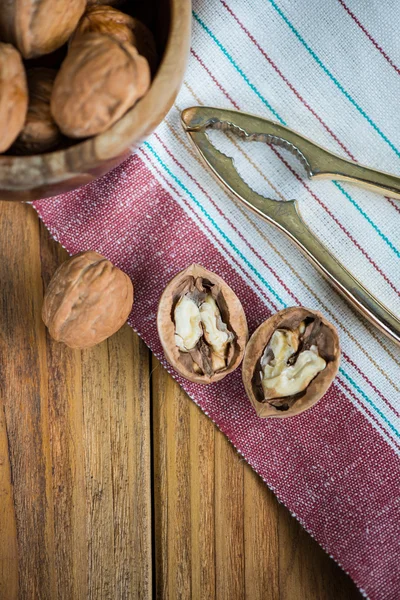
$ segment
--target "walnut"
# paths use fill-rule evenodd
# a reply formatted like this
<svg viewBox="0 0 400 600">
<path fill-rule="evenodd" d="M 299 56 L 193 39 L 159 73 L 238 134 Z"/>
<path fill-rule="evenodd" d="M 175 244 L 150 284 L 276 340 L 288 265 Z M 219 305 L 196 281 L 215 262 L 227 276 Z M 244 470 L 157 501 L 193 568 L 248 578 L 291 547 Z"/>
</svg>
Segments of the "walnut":
<svg viewBox="0 0 400 600">
<path fill-rule="evenodd" d="M 55 80 L 51 101 L 51 112 L 61 131 L 69 137 L 78 138 L 95 135 L 104 131 L 116 121 L 145 94 L 150 84 L 150 70 L 146 59 L 138 54 L 138 50 L 128 43 L 120 43 L 112 37 L 102 34 L 88 33 L 77 38 L 71 46 Z"/>
<path fill-rule="evenodd" d="M 87 0 L 87 4 L 88 6 L 99 5 L 113 5 L 111 6 L 119 5 L 123 4 L 126 0 Z"/>
<path fill-rule="evenodd" d="M 340 360 L 340 351 L 338 335 L 335 328 L 325 318 L 321 313 L 301 307 L 295 307 L 280 311 L 262 324 L 252 335 L 247 346 L 242 368 L 243 380 L 246 392 L 259 417 L 289 417 L 305 411 L 317 402 L 327 391 L 338 371 Z"/>
<path fill-rule="evenodd" d="M 207 384 L 220 380 L 235 369 L 241 362 L 243 356 L 248 334 L 246 318 L 241 303 L 233 291 L 220 277 L 199 265 L 194 264 L 176 275 L 170 282 L 161 296 L 157 317 L 158 334 L 167 360 L 185 378 L 198 383 Z"/>
<path fill-rule="evenodd" d="M 130 313 L 133 301 L 133 287 L 131 281 L 127 275 L 98 253 L 92 251 L 88 251 L 76 255 L 62 264 L 57 270 L 50 282 L 45 294 L 42 315 L 43 321 L 48 328 L 50 334 L 56 341 L 60 341 L 72 348 L 86 348 L 98 344 L 116 332 L 126 321 Z"/>
<path fill-rule="evenodd" d="M 34 154 L 48 151 L 55 148 L 59 143 L 62 136 L 51 114 L 50 107 L 50 100 L 55 77 L 57 73 L 55 69 L 39 68 L 36 68 L 28 70 L 27 75 L 29 94 L 29 99 L 28 110 L 24 126 L 16 141 L 13 148 L 17 153 L 26 154 Z"/>
<path fill-rule="evenodd" d="M 134 45 L 134 37 L 133 32 L 135 19 L 129 15 L 122 12 L 110 6 L 104 5 L 94 5 L 88 7 L 84 14 L 81 18 L 75 31 L 70 40 L 71 45 L 80 36 L 86 33 L 102 33 L 111 36 L 121 42 L 128 42 Z"/>
<path fill-rule="evenodd" d="M 0 18 L 0 39 L 11 43 L 19 49 L 24 58 L 31 58 L 51 52 L 65 43 L 75 28 L 86 6 L 86 0 L 8 0 L 1 3 Z"/>
<path fill-rule="evenodd" d="M 28 102 L 28 92 L 25 72 L 19 52 L 11 45 L 0 42 L 0 152 L 6 151 L 11 145 L 22 129 L 25 119 Z"/>
<path fill-rule="evenodd" d="M 303 321 L 295 331 L 289 331 L 282 329 L 275 330 L 264 352 L 260 362 L 261 369 L 260 374 L 264 397 L 267 401 L 279 398 L 293 397 L 306 389 L 319 372 L 325 369 L 327 363 L 319 354 L 318 346 L 312 345 L 307 349 L 299 349 L 300 340 L 306 329 Z"/>
<path fill-rule="evenodd" d="M 88 7 L 81 19 L 70 41 L 70 45 L 80 36 L 86 33 L 102 33 L 111 36 L 121 42 L 128 42 L 137 48 L 139 54 L 145 57 L 148 61 L 152 71 L 155 70 L 157 63 L 157 53 L 154 38 L 151 32 L 141 21 L 110 6 L 96 4 Z"/>
</svg>

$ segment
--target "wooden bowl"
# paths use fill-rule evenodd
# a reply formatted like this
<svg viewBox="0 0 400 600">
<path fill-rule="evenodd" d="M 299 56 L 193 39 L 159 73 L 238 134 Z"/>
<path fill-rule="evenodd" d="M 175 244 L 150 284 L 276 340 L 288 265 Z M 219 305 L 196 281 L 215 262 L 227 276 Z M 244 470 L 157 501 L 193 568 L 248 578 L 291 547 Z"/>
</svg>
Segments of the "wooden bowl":
<svg viewBox="0 0 400 600">
<path fill-rule="evenodd" d="M 29 156 L 16 156 L 4 155 L 0 156 L 0 200 L 32 201 L 36 199 L 49 197 L 77 188 L 99 177 L 119 164 L 157 127 L 172 106 L 180 87 L 184 74 L 190 46 L 191 12 L 191 0 L 153 0 L 157 17 L 153 30 L 161 60 L 149 90 L 143 98 L 106 132 L 74 144 L 67 148 L 45 154 Z M 151 2 L 147 0 L 146 11 Z"/>
</svg>

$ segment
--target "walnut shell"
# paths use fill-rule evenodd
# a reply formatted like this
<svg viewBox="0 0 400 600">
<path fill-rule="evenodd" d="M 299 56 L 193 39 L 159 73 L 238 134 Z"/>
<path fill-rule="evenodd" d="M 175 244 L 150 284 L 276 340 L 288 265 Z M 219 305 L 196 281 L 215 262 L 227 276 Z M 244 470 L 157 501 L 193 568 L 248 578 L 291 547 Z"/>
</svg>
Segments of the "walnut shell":
<svg viewBox="0 0 400 600">
<path fill-rule="evenodd" d="M 157 52 L 154 38 L 151 32 L 141 21 L 110 6 L 98 4 L 89 6 L 79 22 L 76 30 L 71 38 L 70 45 L 79 37 L 87 33 L 100 33 L 108 35 L 115 38 L 120 42 L 127 42 L 136 47 L 140 55 L 144 56 L 148 61 L 152 71 L 154 71 L 157 65 Z"/>
<path fill-rule="evenodd" d="M 336 376 L 340 362 L 340 350 L 338 334 L 336 329 L 320 312 L 302 307 L 291 307 L 277 313 L 262 323 L 252 335 L 247 345 L 242 367 L 242 373 L 243 381 L 247 395 L 256 411 L 259 417 L 267 417 L 284 418 L 300 414 L 318 402 L 327 391 Z M 278 329 L 294 330 L 306 319 L 320 320 L 321 324 L 318 335 L 314 342 L 318 349 L 319 354 L 327 363 L 325 369 L 320 371 L 303 392 L 294 396 L 281 399 L 277 406 L 265 401 L 260 379 L 260 361 L 264 351 L 274 332 Z"/>
<path fill-rule="evenodd" d="M 119 42 L 110 36 L 93 33 L 88 33 L 77 38 L 71 46 L 55 80 L 51 101 L 51 112 L 61 131 L 69 137 L 78 138 L 95 135 L 104 131 L 124 115 L 147 90 L 150 84 L 150 71 L 148 63 L 131 44 Z"/>
<path fill-rule="evenodd" d="M 168 284 L 161 296 L 159 303 L 157 317 L 157 325 L 159 337 L 167 360 L 177 372 L 190 381 L 202 384 L 209 384 L 220 380 L 237 368 L 242 360 L 248 336 L 248 330 L 246 318 L 242 305 L 234 292 L 225 282 L 222 278 L 197 264 L 193 264 L 176 275 Z M 186 292 L 194 287 L 199 288 L 204 285 L 216 302 L 223 320 L 234 337 L 229 349 L 226 368 L 212 374 L 196 372 L 191 355 L 180 351 L 175 342 L 175 334 L 174 311 L 176 305 L 179 300 Z"/>
<path fill-rule="evenodd" d="M 27 76 L 29 93 L 29 101 L 27 114 L 24 126 L 18 137 L 14 146 L 17 153 L 28 154 L 33 154 L 45 152 L 55 148 L 59 143 L 62 138 L 60 131 L 51 114 L 50 107 L 50 102 L 53 86 L 57 71 L 53 69 L 43 68 L 32 68 L 27 72 Z"/>
<path fill-rule="evenodd" d="M 76 26 L 86 6 L 86 0 L 8 0 L 1 3 L 0 18 L 0 39 L 11 43 L 19 49 L 24 58 L 31 58 L 49 53 L 61 46 L 66 42 Z"/>
<path fill-rule="evenodd" d="M 88 251 L 76 255 L 65 262 L 58 268 L 50 282 L 45 294 L 42 312 L 43 321 L 48 328 L 50 334 L 56 341 L 60 341 L 72 348 L 85 348 L 93 346 L 101 342 L 119 330 L 126 321 L 132 308 L 133 298 L 133 287 L 130 278 L 108 260 L 96 252 Z"/>
<path fill-rule="evenodd" d="M 116 39 L 121 42 L 127 42 L 135 45 L 133 31 L 135 19 L 129 15 L 124 13 L 119 10 L 107 5 L 92 5 L 87 8 L 80 20 L 77 27 L 70 40 L 71 45 L 77 38 L 86 33 L 100 33 L 108 35 Z"/>
<path fill-rule="evenodd" d="M 88 7 L 96 5 L 110 5 L 114 6 L 124 4 L 126 0 L 87 0 L 87 3 Z"/>
<path fill-rule="evenodd" d="M 0 43 L 0 152 L 6 151 L 12 144 L 18 135 L 22 128 L 25 120 L 28 102 L 28 92 L 25 72 L 20 54 L 11 44 Z"/>
</svg>

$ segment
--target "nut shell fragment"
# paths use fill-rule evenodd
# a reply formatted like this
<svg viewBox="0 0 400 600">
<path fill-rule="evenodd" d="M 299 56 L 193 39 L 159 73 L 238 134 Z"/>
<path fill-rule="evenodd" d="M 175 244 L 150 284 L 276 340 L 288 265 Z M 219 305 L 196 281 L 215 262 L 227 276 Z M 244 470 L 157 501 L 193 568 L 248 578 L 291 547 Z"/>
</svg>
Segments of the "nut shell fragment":
<svg viewBox="0 0 400 600">
<path fill-rule="evenodd" d="M 28 92 L 25 72 L 19 52 L 11 44 L 0 43 L 0 152 L 6 151 L 14 141 L 23 127 L 26 115 L 28 103 Z"/>
<path fill-rule="evenodd" d="M 0 15 L 0 38 L 5 41 L 11 43 L 19 49 L 24 58 L 31 58 L 50 53 L 64 44 L 75 28 L 86 6 L 86 0 L 7 0 L 1 2 Z"/>
<path fill-rule="evenodd" d="M 55 80 L 51 102 L 51 112 L 61 131 L 69 137 L 78 138 L 95 135 L 106 130 L 115 122 L 144 95 L 150 84 L 150 70 L 147 60 L 129 43 L 120 43 L 112 37 L 102 34 L 88 33 L 77 38 L 71 46 Z"/>
<path fill-rule="evenodd" d="M 242 360 L 248 336 L 247 321 L 240 301 L 232 289 L 217 275 L 197 264 L 193 264 L 179 273 L 169 282 L 160 299 L 157 316 L 157 326 L 160 340 L 167 360 L 182 376 L 193 382 L 204 384 L 209 384 L 220 380 L 236 369 Z M 182 352 L 176 344 L 174 315 L 176 306 L 180 300 L 188 291 L 206 289 L 215 301 L 221 316 L 221 320 L 228 330 L 229 348 L 226 358 L 226 366 L 221 369 L 221 363 L 217 365 L 218 370 L 207 373 L 201 370 L 192 357 L 197 355 L 189 352 Z M 200 353 L 205 349 L 206 343 L 202 338 L 195 352 Z M 212 348 L 208 348 L 213 359 Z"/>
<path fill-rule="evenodd" d="M 338 334 L 334 326 L 319 312 L 302 307 L 293 307 L 282 310 L 261 324 L 251 337 L 247 345 L 242 367 L 242 376 L 246 392 L 259 417 L 267 417 L 284 418 L 300 414 L 318 402 L 327 391 L 336 375 L 340 364 L 340 350 Z M 265 398 L 260 376 L 262 358 L 266 348 L 276 330 L 295 330 L 304 322 L 318 323 L 318 329 L 312 342 L 317 349 L 319 356 L 326 361 L 326 366 L 312 380 L 304 391 L 294 396 L 268 401 Z"/>
<path fill-rule="evenodd" d="M 74 256 L 65 262 L 58 268 L 50 282 L 45 294 L 42 312 L 43 321 L 48 328 L 50 334 L 56 341 L 60 341 L 72 348 L 86 348 L 98 344 L 116 332 L 126 321 L 132 308 L 133 298 L 133 287 L 130 278 L 108 260 L 96 252 L 88 251 Z"/>
<path fill-rule="evenodd" d="M 19 153 L 30 154 L 45 152 L 55 148 L 59 143 L 62 137 L 60 131 L 51 114 L 50 107 L 50 100 L 55 77 L 57 73 L 54 69 L 42 68 L 36 68 L 28 70 L 27 75 L 29 94 L 29 100 L 28 109 L 24 126 L 17 139 L 13 148 Z"/>
</svg>

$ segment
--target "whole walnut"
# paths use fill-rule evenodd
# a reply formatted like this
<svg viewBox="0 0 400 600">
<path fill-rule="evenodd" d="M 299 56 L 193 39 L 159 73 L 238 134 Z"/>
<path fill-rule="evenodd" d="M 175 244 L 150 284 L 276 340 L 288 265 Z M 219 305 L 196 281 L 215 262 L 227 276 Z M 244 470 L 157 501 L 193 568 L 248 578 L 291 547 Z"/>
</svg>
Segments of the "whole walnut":
<svg viewBox="0 0 400 600">
<path fill-rule="evenodd" d="M 61 131 L 69 137 L 78 138 L 95 135 L 106 130 L 115 122 L 144 95 L 150 84 L 150 70 L 147 60 L 130 44 L 125 42 L 121 43 L 106 34 L 88 33 L 77 38 L 72 44 L 55 80 L 51 101 L 51 112 Z"/>
<path fill-rule="evenodd" d="M 133 44 L 134 40 L 133 29 L 134 29 L 135 19 L 129 15 L 124 13 L 119 10 L 107 5 L 95 5 L 88 6 L 85 12 L 81 18 L 75 31 L 70 40 L 70 45 L 80 36 L 86 33 L 102 33 L 113 37 L 121 42 L 128 42 Z"/>
<path fill-rule="evenodd" d="M 1 2 L 0 17 L 0 39 L 11 43 L 19 49 L 24 58 L 32 58 L 44 54 L 48 54 L 65 43 L 75 28 L 86 7 L 86 0 L 8 0 Z"/>
<path fill-rule="evenodd" d="M 124 4 L 125 0 L 87 0 L 87 4 L 88 6 L 99 5 L 112 5 L 114 5 L 112 6 Z"/>
<path fill-rule="evenodd" d="M 133 286 L 131 280 L 126 274 L 97 252 L 87 251 L 76 255 L 62 264 L 57 270 L 50 282 L 45 294 L 42 315 L 43 321 L 48 328 L 50 334 L 56 341 L 60 341 L 72 348 L 86 348 L 98 344 L 119 330 L 126 321 L 132 308 L 133 298 Z"/>
<path fill-rule="evenodd" d="M 77 27 L 73 35 L 70 40 L 70 44 L 80 36 L 86 33 L 101 33 L 109 35 L 121 42 L 128 42 L 132 44 L 137 48 L 138 52 L 148 60 L 151 70 L 154 71 L 157 65 L 157 52 L 154 38 L 150 30 L 140 21 L 108 5 L 95 5 L 89 6 L 79 22 Z"/>
<path fill-rule="evenodd" d="M 18 137 L 14 146 L 17 153 L 30 154 L 45 152 L 55 148 L 59 143 L 62 137 L 60 131 L 51 114 L 50 107 L 50 100 L 55 77 L 57 73 L 55 69 L 41 68 L 28 69 L 27 75 L 29 94 L 29 101 L 27 114 L 24 126 Z"/>
<path fill-rule="evenodd" d="M 0 43 L 0 152 L 6 151 L 11 145 L 22 129 L 25 119 L 28 102 L 28 92 L 25 72 L 19 52 L 11 44 Z"/>
</svg>

